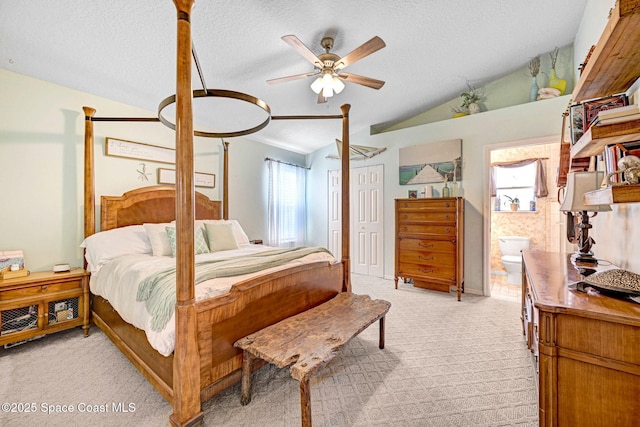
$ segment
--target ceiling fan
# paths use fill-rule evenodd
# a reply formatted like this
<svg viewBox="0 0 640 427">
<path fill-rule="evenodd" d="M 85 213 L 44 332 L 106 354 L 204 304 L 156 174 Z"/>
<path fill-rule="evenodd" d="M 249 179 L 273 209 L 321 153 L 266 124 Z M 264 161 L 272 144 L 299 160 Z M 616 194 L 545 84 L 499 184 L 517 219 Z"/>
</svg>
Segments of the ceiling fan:
<svg viewBox="0 0 640 427">
<path fill-rule="evenodd" d="M 324 37 L 321 42 L 321 46 L 325 49 L 325 53 L 316 55 L 294 35 L 286 35 L 281 38 L 314 65 L 314 71 L 290 76 L 267 80 L 268 84 L 275 84 L 307 77 L 318 76 L 311 85 L 311 89 L 318 94 L 318 103 L 323 103 L 335 93 L 339 93 L 345 88 L 342 80 L 366 86 L 375 89 L 379 89 L 384 85 L 384 81 L 341 71 L 346 67 L 387 46 L 380 37 L 376 36 L 352 51 L 342 58 L 330 51 L 333 47 L 334 41 L 333 37 Z"/>
</svg>

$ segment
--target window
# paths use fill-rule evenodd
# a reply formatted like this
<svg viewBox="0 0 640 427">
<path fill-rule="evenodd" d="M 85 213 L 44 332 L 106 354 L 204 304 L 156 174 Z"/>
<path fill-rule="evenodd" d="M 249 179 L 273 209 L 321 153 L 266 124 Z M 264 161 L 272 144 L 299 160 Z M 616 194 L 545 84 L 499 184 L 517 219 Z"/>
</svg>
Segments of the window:
<svg viewBox="0 0 640 427">
<path fill-rule="evenodd" d="M 508 167 L 494 166 L 495 191 L 494 210 L 498 211 L 505 210 L 536 211 L 536 204 L 535 187 L 537 169 L 535 161 L 523 166 L 516 166 Z M 512 199 L 519 201 L 517 209 L 511 207 Z"/>
<path fill-rule="evenodd" d="M 267 245 L 281 247 L 292 247 L 304 245 L 305 241 L 306 219 L 306 169 L 302 167 L 268 159 L 269 176 L 268 213 L 268 232 Z"/>
</svg>

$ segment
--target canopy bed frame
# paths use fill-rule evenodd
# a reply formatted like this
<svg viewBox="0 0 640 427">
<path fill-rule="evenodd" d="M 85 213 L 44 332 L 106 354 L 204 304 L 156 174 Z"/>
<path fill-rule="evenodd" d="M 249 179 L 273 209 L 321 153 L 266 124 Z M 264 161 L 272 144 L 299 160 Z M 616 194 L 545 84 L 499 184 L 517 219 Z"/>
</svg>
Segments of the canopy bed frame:
<svg viewBox="0 0 640 427">
<path fill-rule="evenodd" d="M 235 92 L 213 90 L 191 91 L 191 64 L 192 48 L 190 18 L 194 0 L 174 0 L 177 13 L 177 53 L 176 94 L 160 104 L 158 118 L 134 118 L 94 117 L 96 110 L 85 106 L 84 171 L 85 192 L 84 238 L 96 233 L 95 215 L 94 122 L 109 121 L 159 121 L 176 130 L 176 186 L 153 186 L 129 191 L 121 196 L 101 196 L 101 230 L 151 222 L 168 222 L 175 219 L 177 232 L 176 263 L 175 349 L 172 355 L 164 357 L 150 346 L 143 331 L 126 323 L 104 298 L 93 294 L 91 312 L 93 321 L 130 360 L 173 407 L 170 423 L 176 426 L 202 425 L 203 417 L 201 403 L 239 380 L 243 354 L 232 345 L 236 340 L 285 318 L 307 310 L 328 300 L 338 293 L 351 291 L 349 271 L 349 104 L 341 105 L 341 115 L 309 116 L 271 116 L 268 106 L 255 98 Z M 228 219 L 228 142 L 224 141 L 223 188 L 223 202 L 210 200 L 194 189 L 193 135 L 224 138 L 245 135 L 262 129 L 271 120 L 342 119 L 342 257 L 340 263 L 318 262 L 281 271 L 236 284 L 228 294 L 211 299 L 195 302 L 194 219 Z M 194 131 L 192 99 L 204 96 L 230 97 L 254 103 L 268 112 L 269 117 L 264 123 L 246 131 L 222 134 L 210 134 Z M 169 123 L 161 116 L 162 109 L 174 101 L 176 112 L 176 124 Z M 192 53 L 197 67 L 197 57 Z"/>
</svg>

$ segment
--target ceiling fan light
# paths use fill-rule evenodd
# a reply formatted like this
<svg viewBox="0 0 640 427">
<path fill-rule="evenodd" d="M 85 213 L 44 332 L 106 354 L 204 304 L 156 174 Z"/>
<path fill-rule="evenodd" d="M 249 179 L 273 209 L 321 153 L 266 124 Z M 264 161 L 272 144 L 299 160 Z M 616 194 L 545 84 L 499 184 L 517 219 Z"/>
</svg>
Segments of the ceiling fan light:
<svg viewBox="0 0 640 427">
<path fill-rule="evenodd" d="M 314 93 L 319 94 L 323 89 L 323 78 L 321 77 L 316 78 L 314 81 L 310 86 Z"/>
<path fill-rule="evenodd" d="M 332 85 L 333 91 L 337 94 L 341 93 L 342 91 L 345 87 L 344 83 L 337 77 L 333 77 L 332 81 Z"/>
<path fill-rule="evenodd" d="M 323 97 L 328 98 L 333 96 L 333 90 L 331 86 L 332 85 L 325 85 L 322 92 L 323 93 Z"/>
</svg>

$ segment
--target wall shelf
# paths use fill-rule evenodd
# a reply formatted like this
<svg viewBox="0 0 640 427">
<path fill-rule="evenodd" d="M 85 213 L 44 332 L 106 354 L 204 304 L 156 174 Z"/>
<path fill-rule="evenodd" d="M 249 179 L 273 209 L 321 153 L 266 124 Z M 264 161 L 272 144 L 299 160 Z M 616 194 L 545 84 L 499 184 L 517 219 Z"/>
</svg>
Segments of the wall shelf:
<svg viewBox="0 0 640 427">
<path fill-rule="evenodd" d="M 640 74 L 640 49 L 635 48 L 640 45 L 640 0 L 618 0 L 612 11 L 608 22 L 572 93 L 572 101 L 578 103 L 590 99 L 625 92 L 634 82 Z"/>
<path fill-rule="evenodd" d="M 640 184 L 634 185 L 619 185 L 605 188 L 585 193 L 584 199 L 585 205 L 625 203 L 640 202 Z"/>
<path fill-rule="evenodd" d="M 571 149 L 571 158 L 580 158 L 598 155 L 602 152 L 606 145 L 627 142 L 636 140 L 640 140 L 640 119 L 605 125 L 594 126 L 590 127 Z"/>
<path fill-rule="evenodd" d="M 587 100 L 626 92 L 640 76 L 640 0 L 617 0 L 615 6 L 611 10 L 608 22 L 602 34 L 584 68 L 572 93 L 572 103 L 581 103 Z M 590 127 L 570 150 L 571 159 L 586 158 L 598 155 L 605 149 L 606 145 L 640 140 L 640 119 L 617 123 Z M 620 185 L 601 189 L 585 194 L 584 200 L 586 205 L 640 202 L 640 185 Z"/>
</svg>

